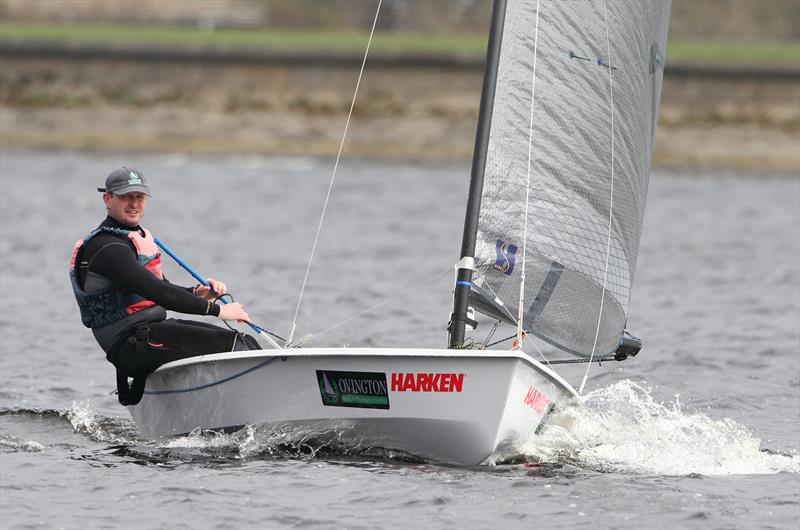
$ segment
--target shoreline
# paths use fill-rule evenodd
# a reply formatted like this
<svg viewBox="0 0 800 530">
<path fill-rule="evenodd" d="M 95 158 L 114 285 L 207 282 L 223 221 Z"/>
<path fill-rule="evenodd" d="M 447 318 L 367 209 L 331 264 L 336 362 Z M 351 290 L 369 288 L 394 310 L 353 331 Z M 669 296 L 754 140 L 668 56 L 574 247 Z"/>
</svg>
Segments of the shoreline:
<svg viewBox="0 0 800 530">
<path fill-rule="evenodd" d="M 55 57 L 52 48 L 4 48 L 0 49 L 0 146 L 18 149 L 65 149 L 104 152 L 123 151 L 160 153 L 289 155 L 319 157 L 336 156 L 360 64 L 346 57 L 336 61 L 280 56 L 236 61 L 197 53 L 192 61 L 163 49 L 159 59 L 131 50 L 69 50 Z M 653 163 L 654 167 L 680 169 L 686 167 L 754 173 L 800 174 L 800 76 L 790 69 L 773 76 L 764 71 L 727 71 L 677 65 L 668 69 L 664 79 Z M 342 155 L 360 158 L 470 164 L 473 148 L 482 73 L 481 64 L 441 60 L 416 64 L 407 57 L 401 61 L 373 59 L 361 86 Z"/>
<path fill-rule="evenodd" d="M 196 157 L 210 160 L 236 158 L 273 158 L 277 160 L 310 160 L 323 165 L 328 163 L 332 166 L 335 160 L 335 154 L 303 154 L 277 153 L 190 151 L 182 150 L 142 150 L 121 148 L 117 149 L 77 148 L 62 146 L 38 146 L 4 145 L 0 142 L 0 155 L 32 155 L 54 153 L 73 154 L 85 156 L 105 156 L 132 159 L 136 157 Z M 664 165 L 654 161 L 651 168 L 651 176 L 656 174 L 679 177 L 701 176 L 719 179 L 776 179 L 780 180 L 797 179 L 800 175 L 792 169 L 755 170 L 743 168 L 721 167 L 688 163 L 681 165 Z M 355 164 L 378 164 L 389 167 L 418 167 L 445 168 L 462 167 L 468 177 L 472 160 L 450 159 L 427 159 L 419 157 L 396 157 L 392 158 L 342 154 L 342 160 Z"/>
<path fill-rule="evenodd" d="M 35 150 L 61 149 L 94 152 L 179 153 L 205 155 L 279 155 L 321 157 L 335 157 L 347 115 L 335 114 L 325 116 L 296 113 L 241 112 L 236 114 L 209 112 L 190 107 L 157 107 L 141 109 L 102 105 L 76 109 L 22 109 L 0 105 L 0 144 L 4 148 Z M 663 169 L 731 170 L 745 174 L 775 173 L 800 175 L 800 137 L 791 131 L 761 127 L 756 124 L 701 124 L 695 125 L 659 125 L 652 166 Z M 342 155 L 356 158 L 427 163 L 467 164 L 471 161 L 475 130 L 475 120 L 414 117 L 378 117 L 365 119 L 355 116 L 350 125 Z"/>
</svg>

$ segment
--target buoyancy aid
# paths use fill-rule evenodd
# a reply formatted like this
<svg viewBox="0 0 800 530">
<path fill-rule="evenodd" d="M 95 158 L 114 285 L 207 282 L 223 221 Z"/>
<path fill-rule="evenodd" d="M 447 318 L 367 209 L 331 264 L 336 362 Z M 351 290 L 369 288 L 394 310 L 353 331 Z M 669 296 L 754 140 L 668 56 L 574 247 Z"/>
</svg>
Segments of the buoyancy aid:
<svg viewBox="0 0 800 530">
<path fill-rule="evenodd" d="M 166 319 L 166 310 L 155 303 L 127 290 L 101 275 L 90 271 L 88 262 L 82 262 L 81 255 L 86 243 L 101 232 L 106 232 L 130 241 L 136 250 L 137 262 L 159 279 L 163 279 L 159 252 L 151 233 L 145 229 L 130 231 L 112 227 L 101 226 L 86 237 L 76 242 L 70 259 L 70 279 L 80 311 L 83 324 L 92 329 L 95 338 L 107 355 L 107 359 L 115 365 L 118 396 L 120 403 L 126 406 L 138 404 L 143 395 L 146 377 L 144 373 L 127 374 L 117 366 L 116 357 L 118 349 L 123 341 L 134 337 L 136 348 L 140 346 L 140 333 L 147 333 L 146 324 Z M 82 268 L 84 273 L 82 287 L 80 273 Z M 133 377 L 133 384 L 128 384 L 128 376 Z"/>
<path fill-rule="evenodd" d="M 82 250 L 88 241 L 100 233 L 105 232 L 129 240 L 135 247 L 138 263 L 159 279 L 163 279 L 160 255 L 151 233 L 145 229 L 131 231 L 102 226 L 75 243 L 70 262 L 70 279 L 81 314 L 82 323 L 93 330 L 104 327 L 130 317 L 144 310 L 155 307 L 156 303 L 127 290 L 101 275 L 88 270 L 88 263 L 81 261 Z M 82 267 L 85 273 L 84 286 L 80 286 L 79 271 Z"/>
</svg>

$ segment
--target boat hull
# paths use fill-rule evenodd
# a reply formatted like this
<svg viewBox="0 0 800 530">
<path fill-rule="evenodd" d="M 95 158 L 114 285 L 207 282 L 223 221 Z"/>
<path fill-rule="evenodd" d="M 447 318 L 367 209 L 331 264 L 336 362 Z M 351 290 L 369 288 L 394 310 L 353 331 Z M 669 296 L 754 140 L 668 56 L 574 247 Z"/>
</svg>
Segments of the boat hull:
<svg viewBox="0 0 800 530">
<path fill-rule="evenodd" d="M 164 365 L 148 377 L 144 398 L 137 406 L 127 407 L 143 436 L 154 438 L 183 434 L 196 429 L 222 429 L 248 425 L 280 425 L 320 433 L 336 433 L 338 441 L 355 446 L 398 450 L 431 460 L 466 465 L 479 464 L 492 454 L 514 454 L 535 434 L 555 406 L 575 396 L 575 391 L 555 373 L 521 352 L 383 349 L 297 349 L 223 353 L 187 359 Z"/>
</svg>

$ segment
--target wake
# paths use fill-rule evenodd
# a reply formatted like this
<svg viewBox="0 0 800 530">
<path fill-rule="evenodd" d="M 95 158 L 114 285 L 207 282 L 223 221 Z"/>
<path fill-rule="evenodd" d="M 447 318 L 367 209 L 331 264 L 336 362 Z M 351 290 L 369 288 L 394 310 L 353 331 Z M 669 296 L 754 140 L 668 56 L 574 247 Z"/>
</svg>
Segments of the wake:
<svg viewBox="0 0 800 530">
<path fill-rule="evenodd" d="M 664 404 L 656 402 L 648 390 L 628 380 L 588 393 L 579 402 L 553 414 L 540 435 L 528 441 L 522 449 L 524 454 L 535 455 L 541 460 L 571 464 L 581 468 L 604 472 L 673 475 L 701 474 L 706 475 L 767 474 L 785 472 L 800 473 L 800 455 L 778 454 L 761 448 L 761 441 L 745 427 L 728 418 L 715 420 L 704 414 L 683 411 L 677 397 L 674 403 Z"/>
</svg>

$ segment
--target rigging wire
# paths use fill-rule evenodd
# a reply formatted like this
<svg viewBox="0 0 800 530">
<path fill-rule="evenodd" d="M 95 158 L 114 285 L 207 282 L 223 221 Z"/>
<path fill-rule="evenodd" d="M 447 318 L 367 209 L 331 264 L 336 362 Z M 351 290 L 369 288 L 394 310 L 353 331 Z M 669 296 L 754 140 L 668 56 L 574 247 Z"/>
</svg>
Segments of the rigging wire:
<svg viewBox="0 0 800 530">
<path fill-rule="evenodd" d="M 476 276 L 473 283 L 481 288 L 485 288 L 495 297 L 495 303 L 499 303 L 506 311 L 506 316 L 510 317 L 513 325 L 517 325 L 517 320 L 510 312 L 503 303 L 500 297 L 490 284 L 488 278 L 484 277 L 478 268 L 475 269 Z M 486 344 L 492 337 L 497 328 L 501 322 L 499 319 L 495 324 L 493 329 L 489 334 L 484 341 L 484 348 L 503 342 L 508 339 L 506 339 L 490 344 Z M 516 337 L 515 335 L 510 338 Z"/>
<path fill-rule="evenodd" d="M 287 341 L 287 345 L 292 341 L 301 304 L 314 256 L 326 211 L 330 198 L 347 133 L 361 81 L 381 6 L 383 0 L 378 0 L 378 4 L 369 37 L 351 104 L 339 147 L 328 190 L 317 229 L 308 264 L 302 285 L 297 305 L 289 332 Z"/>
<path fill-rule="evenodd" d="M 615 162 L 614 121 L 613 78 L 613 68 L 607 68 L 609 77 L 610 100 L 611 142 L 610 174 L 611 184 L 606 252 L 602 291 L 598 319 L 594 341 L 588 365 L 579 389 L 578 393 L 582 395 L 596 350 L 603 313 L 608 273 L 611 243 L 612 225 L 613 219 Z M 608 60 L 609 65 L 613 64 L 611 57 L 610 40 L 609 33 L 606 0 L 603 0 L 604 16 L 605 23 Z"/>
<path fill-rule="evenodd" d="M 517 327 L 517 343 L 521 349 L 525 335 L 523 328 L 523 318 L 524 298 L 526 271 L 527 236 L 528 228 L 531 172 L 532 147 L 533 131 L 533 125 L 535 102 L 535 92 L 538 40 L 538 32 L 540 8 L 539 0 L 537 0 L 533 58 L 530 113 L 529 130 L 529 140 L 527 165 L 526 198 L 522 246 L 522 255 L 519 302 L 518 308 Z"/>
<path fill-rule="evenodd" d="M 312 339 L 320 336 L 370 312 L 394 301 L 427 284 L 432 282 L 447 273 L 451 272 L 452 268 L 448 268 L 421 282 L 389 298 L 360 312 L 350 316 L 336 324 L 335 324 L 316 333 L 304 336 L 295 343 L 288 346 L 298 346 Z"/>
<path fill-rule="evenodd" d="M 513 324 L 517 326 L 517 319 L 510 312 L 502 302 L 502 300 L 495 290 L 492 287 L 487 278 L 482 276 L 479 270 L 476 267 L 476 273 L 478 274 L 481 281 L 479 287 L 483 288 L 484 287 L 488 289 L 495 298 L 495 302 L 499 302 L 502 307 L 506 309 L 507 315 L 514 320 Z M 476 281 L 472 282 L 478 285 Z"/>
<path fill-rule="evenodd" d="M 498 328 L 501 322 L 500 320 L 497 320 L 494 324 L 492 328 L 484 340 L 483 344 L 482 345 L 482 349 L 487 349 L 489 341 L 491 340 Z M 498 342 L 502 342 L 504 341 L 500 341 Z"/>
<path fill-rule="evenodd" d="M 607 362 L 614 359 L 604 358 L 591 361 L 587 358 L 564 359 L 550 360 L 543 356 L 545 362 L 549 365 L 572 364 L 579 364 L 583 363 L 596 362 L 600 365 L 603 362 Z M 486 349 L 492 346 L 517 338 L 516 332 L 515 334 L 491 343 L 485 345 L 483 349 Z"/>
<path fill-rule="evenodd" d="M 530 343 L 534 345 L 534 347 L 539 354 L 548 366 L 552 368 L 550 361 L 546 357 L 535 341 L 531 340 Z M 527 338 L 528 334 L 526 333 L 521 337 L 524 342 Z M 520 350 L 522 350 L 522 342 L 518 342 Z"/>
<path fill-rule="evenodd" d="M 494 342 L 486 344 L 484 349 L 497 345 L 512 339 L 517 338 L 517 334 L 515 332 L 515 334 L 502 339 L 500 339 Z M 494 329 L 488 338 L 487 336 L 486 342 L 491 339 L 491 337 L 494 333 Z"/>
</svg>

